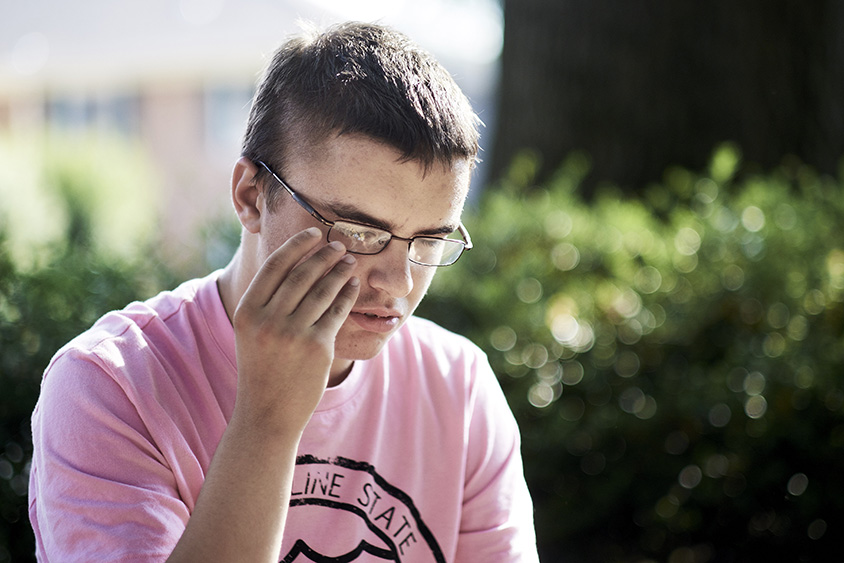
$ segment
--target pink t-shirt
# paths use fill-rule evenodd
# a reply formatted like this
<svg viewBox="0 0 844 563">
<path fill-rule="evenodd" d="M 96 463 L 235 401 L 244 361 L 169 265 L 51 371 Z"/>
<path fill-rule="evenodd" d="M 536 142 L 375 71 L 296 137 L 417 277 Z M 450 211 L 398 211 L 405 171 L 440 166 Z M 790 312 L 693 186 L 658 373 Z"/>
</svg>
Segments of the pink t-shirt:
<svg viewBox="0 0 844 563">
<path fill-rule="evenodd" d="M 523 477 L 517 426 L 483 353 L 468 341 L 429 322 L 412 317 L 373 360 L 356 362 L 346 381 L 326 391 L 301 441 L 280 561 L 302 563 L 308 561 L 492 562 L 537 560 L 531 502 Z M 215 450 L 233 410 L 236 387 L 234 333 L 216 290 L 217 273 L 103 317 L 89 330 L 58 351 L 45 373 L 41 395 L 32 417 L 34 452 L 30 482 L 30 513 L 40 561 L 153 561 L 166 559 L 180 537 L 194 507 Z"/>
</svg>

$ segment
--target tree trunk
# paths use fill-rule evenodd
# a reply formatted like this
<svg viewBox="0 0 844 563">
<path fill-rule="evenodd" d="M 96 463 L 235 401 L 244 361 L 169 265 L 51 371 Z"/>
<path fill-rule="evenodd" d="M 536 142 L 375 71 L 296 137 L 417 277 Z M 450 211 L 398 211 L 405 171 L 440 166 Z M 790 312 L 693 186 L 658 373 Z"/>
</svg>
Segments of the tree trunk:
<svg viewBox="0 0 844 563">
<path fill-rule="evenodd" d="M 844 147 L 844 2 L 829 0 L 504 0 L 505 27 L 497 133 L 492 153 L 491 176 L 498 179 L 507 169 L 518 150 L 530 148 L 542 155 L 537 182 L 546 179 L 573 150 L 585 150 L 591 157 L 593 170 L 582 188 L 587 193 L 603 180 L 633 191 L 660 180 L 667 166 L 678 165 L 700 171 L 710 159 L 714 147 L 727 140 L 737 143 L 747 162 L 769 169 L 791 153 L 824 173 L 837 174 Z"/>
</svg>

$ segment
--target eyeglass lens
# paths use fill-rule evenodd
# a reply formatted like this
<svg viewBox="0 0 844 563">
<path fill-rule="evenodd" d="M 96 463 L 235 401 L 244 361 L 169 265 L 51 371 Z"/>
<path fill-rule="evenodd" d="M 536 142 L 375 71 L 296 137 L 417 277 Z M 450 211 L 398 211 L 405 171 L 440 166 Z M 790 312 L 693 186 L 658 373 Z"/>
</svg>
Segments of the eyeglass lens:
<svg viewBox="0 0 844 563">
<path fill-rule="evenodd" d="M 350 252 L 360 254 L 376 254 L 382 251 L 393 237 L 389 232 L 357 224 L 337 220 L 329 231 L 329 240 L 343 243 Z M 416 263 L 435 266 L 448 265 L 456 261 L 462 253 L 464 245 L 461 241 L 455 240 L 430 237 L 417 237 L 410 242 L 409 249 L 409 258 Z"/>
</svg>

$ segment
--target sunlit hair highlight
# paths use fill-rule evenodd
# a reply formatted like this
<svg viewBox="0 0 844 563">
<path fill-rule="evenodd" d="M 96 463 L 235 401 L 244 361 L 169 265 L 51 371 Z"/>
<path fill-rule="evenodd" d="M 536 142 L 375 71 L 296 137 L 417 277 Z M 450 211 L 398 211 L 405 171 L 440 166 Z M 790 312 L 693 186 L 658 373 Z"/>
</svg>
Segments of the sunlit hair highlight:
<svg viewBox="0 0 844 563">
<path fill-rule="evenodd" d="M 241 153 L 252 161 L 263 160 L 271 164 L 283 177 L 292 150 L 313 151 L 333 135 L 360 134 L 394 147 L 405 161 L 418 161 L 427 170 L 436 163 L 449 166 L 461 158 L 475 163 L 478 154 L 479 120 L 468 101 L 451 76 L 432 56 L 415 45 L 404 35 L 385 26 L 351 22 L 320 31 L 312 26 L 283 44 L 275 53 L 260 82 L 254 98 Z M 277 189 L 267 194 L 269 205 L 273 205 Z"/>
</svg>

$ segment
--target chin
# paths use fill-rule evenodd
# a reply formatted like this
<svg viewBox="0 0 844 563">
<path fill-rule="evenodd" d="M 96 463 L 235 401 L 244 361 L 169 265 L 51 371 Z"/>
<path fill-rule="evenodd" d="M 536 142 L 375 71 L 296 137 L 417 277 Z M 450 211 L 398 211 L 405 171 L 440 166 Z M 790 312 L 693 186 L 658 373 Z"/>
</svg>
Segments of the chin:
<svg viewBox="0 0 844 563">
<path fill-rule="evenodd" d="M 368 360 L 373 358 L 378 355 L 395 332 L 395 331 L 385 334 L 379 334 L 358 330 L 354 330 L 344 325 L 338 334 L 335 344 L 335 358 L 349 360 Z"/>
<path fill-rule="evenodd" d="M 386 341 L 376 346 L 344 345 L 338 342 L 335 346 L 335 359 L 357 361 L 369 360 L 377 356 L 381 351 L 386 343 Z"/>
</svg>

